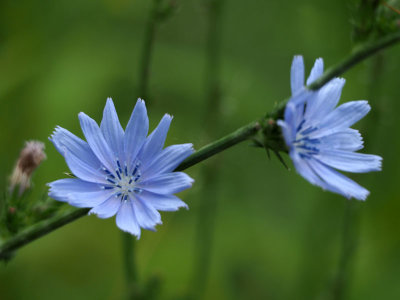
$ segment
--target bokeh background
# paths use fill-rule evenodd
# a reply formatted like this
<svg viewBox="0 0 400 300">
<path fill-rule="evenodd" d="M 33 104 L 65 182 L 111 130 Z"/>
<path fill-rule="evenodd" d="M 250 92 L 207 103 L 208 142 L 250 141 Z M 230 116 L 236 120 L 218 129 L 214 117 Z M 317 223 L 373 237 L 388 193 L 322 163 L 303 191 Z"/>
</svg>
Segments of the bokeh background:
<svg viewBox="0 0 400 300">
<path fill-rule="evenodd" d="M 265 152 L 243 143 L 186 171 L 197 180 L 194 187 L 180 196 L 191 208 L 173 213 L 162 213 L 163 225 L 155 232 L 144 231 L 135 251 L 141 283 L 154 275 L 162 281 L 159 299 L 185 299 L 196 286 L 194 268 L 198 252 L 197 230 L 200 204 L 211 197 L 215 214 L 213 226 L 209 274 L 204 291 L 204 299 L 326 299 L 337 272 L 347 200 L 312 186 L 292 170 L 288 171 L 276 159 L 268 160 Z M 81 110 L 100 122 L 106 97 L 113 97 L 122 123 L 126 124 L 137 98 L 142 44 L 151 0 L 105 0 L 99 1 L 1 0 L 0 7 L 0 189 L 6 189 L 9 174 L 26 139 L 37 139 L 45 142 L 48 158 L 35 173 L 32 197 L 39 197 L 46 192 L 45 183 L 61 178 L 67 169 L 65 162 L 47 139 L 57 124 L 81 136 L 77 115 Z M 323 56 L 326 66 L 333 65 L 352 50 L 350 1 L 303 0 L 299 1 L 225 1 L 221 17 L 221 111 L 216 115 L 218 128 L 204 133 L 207 114 L 205 82 L 207 18 L 203 0 L 177 1 L 177 12 L 157 28 L 152 60 L 147 101 L 152 129 L 166 111 L 175 116 L 166 144 L 193 142 L 196 148 L 257 118 L 273 108 L 275 103 L 289 96 L 289 72 L 293 54 L 303 54 L 309 71 L 315 58 Z M 400 215 L 399 167 L 400 47 L 395 46 L 366 61 L 344 74 L 347 81 L 340 101 L 368 99 L 374 111 L 354 127 L 361 130 L 366 140 L 364 152 L 384 156 L 383 172 L 351 176 L 371 191 L 370 197 L 360 207 L 356 254 L 352 260 L 353 269 L 346 294 L 348 299 L 400 299 Z M 113 219 L 103 220 L 92 216 L 82 218 L 22 248 L 14 259 L 0 266 L 0 299 L 124 299 L 125 287 L 120 233 Z M 214 164 L 213 185 L 208 185 L 202 168 Z"/>
</svg>

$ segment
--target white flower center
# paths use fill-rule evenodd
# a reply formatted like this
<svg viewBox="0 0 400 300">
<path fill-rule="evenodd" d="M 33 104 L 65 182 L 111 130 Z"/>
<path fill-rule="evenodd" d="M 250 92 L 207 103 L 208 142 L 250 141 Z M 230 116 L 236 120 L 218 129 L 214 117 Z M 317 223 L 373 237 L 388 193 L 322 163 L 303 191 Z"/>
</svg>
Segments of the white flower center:
<svg viewBox="0 0 400 300">
<path fill-rule="evenodd" d="M 121 200 L 127 200 L 129 195 L 135 193 L 137 194 L 142 192 L 142 190 L 136 186 L 141 177 L 140 168 L 140 162 L 137 162 L 134 167 L 130 171 L 126 164 L 123 169 L 119 161 L 120 160 L 116 160 L 118 168 L 113 172 L 111 172 L 107 169 L 103 167 L 103 172 L 104 170 L 106 176 L 105 178 L 109 184 L 104 185 L 102 189 L 111 189 L 115 191 L 116 197 L 121 197 Z"/>
</svg>

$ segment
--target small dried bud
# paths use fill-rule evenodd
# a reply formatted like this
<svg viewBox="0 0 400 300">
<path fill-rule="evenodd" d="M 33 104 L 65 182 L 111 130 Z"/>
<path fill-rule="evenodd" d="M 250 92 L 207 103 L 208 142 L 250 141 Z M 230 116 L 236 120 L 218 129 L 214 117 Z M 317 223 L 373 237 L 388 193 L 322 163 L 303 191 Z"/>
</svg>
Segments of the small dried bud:
<svg viewBox="0 0 400 300">
<path fill-rule="evenodd" d="M 19 195 L 22 195 L 23 192 L 30 187 L 30 179 L 33 172 L 40 164 L 46 157 L 44 150 L 45 147 L 43 143 L 38 141 L 27 141 L 24 148 L 22 150 L 19 157 L 10 179 L 10 194 L 14 191 L 15 186 L 19 185 Z"/>
</svg>

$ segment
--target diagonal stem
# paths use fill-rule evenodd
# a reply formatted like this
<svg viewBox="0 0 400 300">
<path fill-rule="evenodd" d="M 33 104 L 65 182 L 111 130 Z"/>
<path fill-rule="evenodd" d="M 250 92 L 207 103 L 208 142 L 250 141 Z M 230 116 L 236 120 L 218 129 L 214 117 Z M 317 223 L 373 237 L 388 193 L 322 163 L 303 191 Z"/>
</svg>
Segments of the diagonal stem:
<svg viewBox="0 0 400 300">
<path fill-rule="evenodd" d="M 60 227 L 73 221 L 78 218 L 87 214 L 88 209 L 72 209 L 71 211 L 33 225 L 4 242 L 0 247 L 0 259 L 4 259 L 13 251 Z M 212 143 L 209 144 L 197 151 L 178 166 L 177 170 L 183 170 L 196 164 L 210 157 L 254 136 L 262 128 L 265 118 L 260 122 L 256 121 L 244 126 Z M 310 86 L 311 89 L 317 89 L 333 78 L 342 74 L 356 64 L 371 56 L 377 52 L 394 44 L 400 41 L 400 31 L 367 44 L 352 53 L 338 64 L 325 72 L 322 77 Z M 270 118 L 277 119 L 282 116 L 286 101 L 281 101 L 269 115 Z"/>
</svg>

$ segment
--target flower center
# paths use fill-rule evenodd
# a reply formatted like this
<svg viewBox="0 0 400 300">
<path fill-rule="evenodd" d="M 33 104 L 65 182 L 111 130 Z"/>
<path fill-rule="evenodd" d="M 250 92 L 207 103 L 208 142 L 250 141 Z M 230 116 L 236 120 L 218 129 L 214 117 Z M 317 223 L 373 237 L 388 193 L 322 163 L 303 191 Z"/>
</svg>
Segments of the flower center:
<svg viewBox="0 0 400 300">
<path fill-rule="evenodd" d="M 139 161 L 135 163 L 133 169 L 128 168 L 126 164 L 122 167 L 118 159 L 116 162 L 118 167 L 113 173 L 104 167 L 102 168 L 106 175 L 105 179 L 110 183 L 103 186 L 103 189 L 115 190 L 116 197 L 121 197 L 121 200 L 127 200 L 128 196 L 134 193 L 138 194 L 142 192 L 142 189 L 136 187 L 138 181 L 140 181 L 141 176 L 140 167 L 140 163 Z"/>
<path fill-rule="evenodd" d="M 320 140 L 315 138 L 311 138 L 310 139 L 309 134 L 319 129 L 317 127 L 313 127 L 311 126 L 304 129 L 302 129 L 302 127 L 304 123 L 302 122 L 301 126 L 299 126 L 296 136 L 296 140 L 292 143 L 296 148 L 298 153 L 304 158 L 308 158 L 313 155 L 315 155 L 319 153 L 319 149 L 316 145 L 320 144 Z"/>
</svg>

